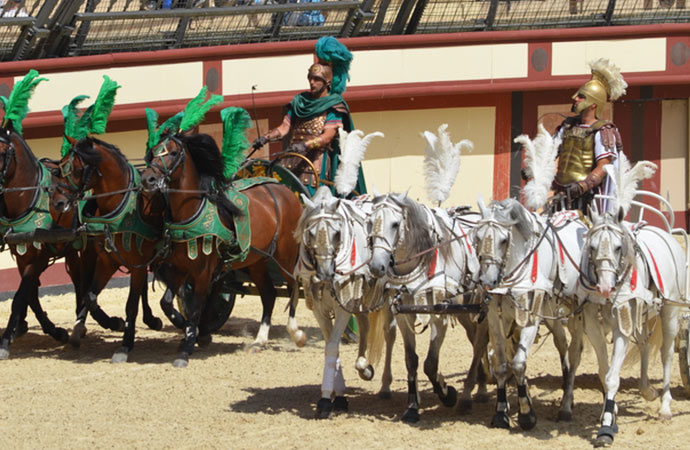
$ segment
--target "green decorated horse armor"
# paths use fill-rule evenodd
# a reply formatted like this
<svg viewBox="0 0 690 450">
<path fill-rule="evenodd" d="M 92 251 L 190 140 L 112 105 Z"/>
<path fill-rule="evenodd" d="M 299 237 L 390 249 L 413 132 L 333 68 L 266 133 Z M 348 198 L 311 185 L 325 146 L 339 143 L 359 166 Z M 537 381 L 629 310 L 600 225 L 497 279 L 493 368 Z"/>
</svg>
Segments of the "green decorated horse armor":
<svg viewBox="0 0 690 450">
<path fill-rule="evenodd" d="M 160 241 L 160 232 L 142 219 L 137 204 L 137 192 L 135 188 L 140 185 L 140 174 L 130 163 L 131 180 L 129 186 L 130 190 L 126 193 L 124 198 L 117 209 L 111 213 L 103 216 L 90 216 L 80 208 L 80 222 L 85 226 L 85 236 L 121 235 L 123 247 L 126 251 L 131 251 L 131 239 L 135 237 L 138 253 L 142 255 L 142 247 L 144 240 L 153 241 Z M 106 245 L 106 251 L 113 251 L 110 247 Z"/>
<path fill-rule="evenodd" d="M 207 256 L 213 251 L 214 245 L 226 264 L 238 261 L 244 261 L 249 253 L 251 240 L 251 227 L 248 208 L 250 200 L 240 192 L 256 185 L 278 182 L 274 179 L 265 176 L 234 180 L 231 187 L 225 191 L 226 197 L 243 212 L 233 217 L 235 231 L 226 227 L 222 222 L 218 214 L 217 205 L 205 198 L 200 209 L 189 221 L 182 223 L 174 223 L 166 222 L 165 226 L 172 242 L 179 243 L 187 242 L 187 250 L 188 256 L 192 261 L 198 257 L 198 238 L 202 239 L 202 252 Z"/>
<path fill-rule="evenodd" d="M 16 219 L 9 219 L 4 217 L 0 217 L 0 241 L 7 231 L 15 233 L 34 232 L 37 228 L 48 229 L 53 228 L 53 221 L 49 211 L 49 202 L 50 200 L 48 190 L 51 184 L 51 179 L 49 171 L 43 164 L 39 162 L 40 167 L 38 189 L 37 189 L 31 206 L 24 215 Z M 21 243 L 15 245 L 16 251 L 19 255 L 24 255 L 27 251 L 27 243 Z M 43 245 L 39 242 L 33 242 L 33 246 L 37 249 L 41 249 Z"/>
</svg>

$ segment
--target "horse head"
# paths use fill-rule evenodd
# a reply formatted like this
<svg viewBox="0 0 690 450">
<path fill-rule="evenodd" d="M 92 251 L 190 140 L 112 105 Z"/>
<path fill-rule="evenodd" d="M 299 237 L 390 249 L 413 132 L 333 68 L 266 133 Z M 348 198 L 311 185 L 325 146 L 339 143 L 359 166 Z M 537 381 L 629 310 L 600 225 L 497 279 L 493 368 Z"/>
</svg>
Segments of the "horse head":
<svg viewBox="0 0 690 450">
<path fill-rule="evenodd" d="M 182 175 L 187 157 L 187 148 L 184 144 L 180 135 L 174 134 L 169 134 L 163 136 L 160 142 L 154 147 L 148 150 L 145 157 L 146 168 L 142 173 L 142 182 L 145 190 L 149 192 L 161 191 L 167 189 L 170 185 L 178 182 Z"/>
<path fill-rule="evenodd" d="M 595 284 L 598 291 L 603 297 L 608 299 L 620 286 L 630 271 L 634 262 L 634 245 L 632 236 L 623 223 L 622 208 L 617 215 L 608 212 L 601 216 L 595 213 L 591 214 L 593 225 L 587 234 L 583 251 L 581 268 L 583 274 L 589 277 L 590 284 Z"/>
<path fill-rule="evenodd" d="M 377 277 L 384 276 L 388 269 L 392 269 L 395 264 L 394 252 L 399 242 L 405 239 L 406 215 L 404 203 L 405 194 L 388 194 L 374 199 L 372 213 L 369 217 L 367 226 L 369 230 L 369 244 L 372 257 L 369 263 L 369 267 L 373 275 Z"/>
<path fill-rule="evenodd" d="M 344 216 L 340 211 L 340 200 L 332 196 L 329 187 L 321 187 L 311 200 L 305 198 L 305 208 L 296 229 L 295 236 L 301 247 L 315 271 L 316 281 L 328 281 L 332 279 L 335 273 L 336 259 L 342 245 L 342 232 L 346 225 Z"/>
<path fill-rule="evenodd" d="M 78 140 L 65 136 L 72 146 L 57 164 L 58 170 L 52 172 L 56 175 L 55 186 L 51 195 L 51 205 L 60 213 L 65 213 L 71 210 L 85 196 L 86 192 L 92 189 L 97 181 L 95 175 L 100 175 L 99 166 L 103 158 L 101 153 L 95 146 L 95 138 L 89 137 Z"/>
</svg>

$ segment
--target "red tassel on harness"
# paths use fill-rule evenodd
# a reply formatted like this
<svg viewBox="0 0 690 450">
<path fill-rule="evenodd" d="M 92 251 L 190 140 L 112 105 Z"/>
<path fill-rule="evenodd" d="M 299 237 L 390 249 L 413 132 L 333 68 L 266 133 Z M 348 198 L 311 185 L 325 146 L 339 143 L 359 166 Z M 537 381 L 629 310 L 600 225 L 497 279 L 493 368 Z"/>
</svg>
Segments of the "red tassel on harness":
<svg viewBox="0 0 690 450">
<path fill-rule="evenodd" d="M 472 248 L 470 244 L 469 240 L 466 235 L 462 226 L 459 226 L 461 232 L 464 239 L 465 240 L 469 255 L 470 254 L 472 254 Z"/>
<path fill-rule="evenodd" d="M 564 264 L 564 255 L 562 246 L 560 240 L 558 242 L 559 253 L 560 255 L 561 264 Z"/>
<path fill-rule="evenodd" d="M 630 287 L 633 292 L 636 288 L 637 282 L 637 272 L 636 268 L 633 268 L 631 277 L 630 286 Z"/>
<path fill-rule="evenodd" d="M 531 279 L 532 283 L 535 283 L 537 279 L 538 273 L 538 254 L 536 250 L 535 251 L 533 255 L 533 263 L 532 268 Z"/>
<path fill-rule="evenodd" d="M 353 239 L 350 261 L 351 263 L 351 267 L 354 267 L 356 260 L 356 241 Z"/>
<path fill-rule="evenodd" d="M 435 273 L 436 265 L 437 263 L 438 249 L 437 247 L 434 251 L 434 255 L 429 268 L 428 273 L 427 272 L 428 279 L 432 279 Z"/>
</svg>

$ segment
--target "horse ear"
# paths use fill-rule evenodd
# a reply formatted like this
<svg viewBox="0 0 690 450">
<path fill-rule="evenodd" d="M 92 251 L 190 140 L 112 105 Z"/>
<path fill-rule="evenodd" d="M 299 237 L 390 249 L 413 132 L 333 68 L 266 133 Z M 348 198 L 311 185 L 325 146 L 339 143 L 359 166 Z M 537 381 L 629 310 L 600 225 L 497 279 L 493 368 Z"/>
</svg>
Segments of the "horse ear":
<svg viewBox="0 0 690 450">
<path fill-rule="evenodd" d="M 480 192 L 478 195 L 477 201 L 480 212 L 483 218 L 488 218 L 489 214 L 489 212 L 483 200 L 483 197 Z"/>
<path fill-rule="evenodd" d="M 589 207 L 588 205 L 589 216 L 591 217 L 593 225 L 594 224 L 596 224 L 600 222 L 600 217 L 596 209 L 597 208 L 592 208 L 591 204 Z"/>
<path fill-rule="evenodd" d="M 310 198 L 304 194 L 300 194 L 301 197 L 304 204 L 310 209 L 314 209 L 316 206 L 314 202 L 312 202 Z"/>
<path fill-rule="evenodd" d="M 625 212 L 623 208 L 621 207 L 619 207 L 617 217 L 617 221 L 618 223 L 622 222 L 625 216 Z"/>
</svg>

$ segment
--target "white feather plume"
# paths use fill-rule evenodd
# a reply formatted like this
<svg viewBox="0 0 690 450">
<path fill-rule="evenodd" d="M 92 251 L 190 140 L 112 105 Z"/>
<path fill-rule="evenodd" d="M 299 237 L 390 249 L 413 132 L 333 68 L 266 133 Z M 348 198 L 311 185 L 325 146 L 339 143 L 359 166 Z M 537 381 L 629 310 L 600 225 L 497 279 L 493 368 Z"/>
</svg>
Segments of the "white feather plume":
<svg viewBox="0 0 690 450">
<path fill-rule="evenodd" d="M 354 130 L 350 133 L 346 132 L 343 128 L 339 128 L 339 141 L 341 149 L 339 164 L 334 181 L 337 192 L 342 195 L 348 195 L 354 188 L 357 181 L 359 167 L 368 146 L 374 137 L 384 137 L 384 134 L 380 132 L 371 133 L 365 136 L 363 131 L 359 130 Z"/>
<path fill-rule="evenodd" d="M 623 78 L 620 72 L 620 68 L 613 64 L 608 59 L 600 58 L 589 63 L 592 72 L 597 72 L 605 78 L 609 86 L 609 94 L 611 102 L 616 100 L 626 93 L 626 89 L 628 85 Z"/>
<path fill-rule="evenodd" d="M 427 196 L 431 201 L 440 203 L 446 200 L 449 195 L 460 167 L 460 156 L 462 151 L 472 151 L 473 147 L 473 143 L 469 140 L 465 139 L 453 145 L 446 130 L 448 125 L 443 123 L 438 129 L 438 136 L 426 130 L 422 135 L 426 140 L 427 144 L 425 149 L 424 170 L 426 185 Z"/>
<path fill-rule="evenodd" d="M 523 134 L 515 138 L 514 142 L 522 144 L 525 149 L 525 169 L 531 180 L 527 182 L 522 191 L 524 202 L 526 206 L 535 210 L 543 206 L 548 201 L 548 194 L 555 176 L 556 158 L 561 141 L 559 137 L 552 137 L 541 123 L 538 125 L 538 132 L 534 140 L 530 140 L 528 136 Z"/>
<path fill-rule="evenodd" d="M 657 165 L 649 161 L 639 161 L 631 169 L 631 164 L 623 152 L 619 154 L 617 169 L 613 164 L 607 164 L 604 168 L 613 183 L 615 190 L 613 206 L 616 211 L 620 206 L 626 215 L 630 208 L 638 187 L 640 181 L 651 178 L 657 169 Z"/>
</svg>

